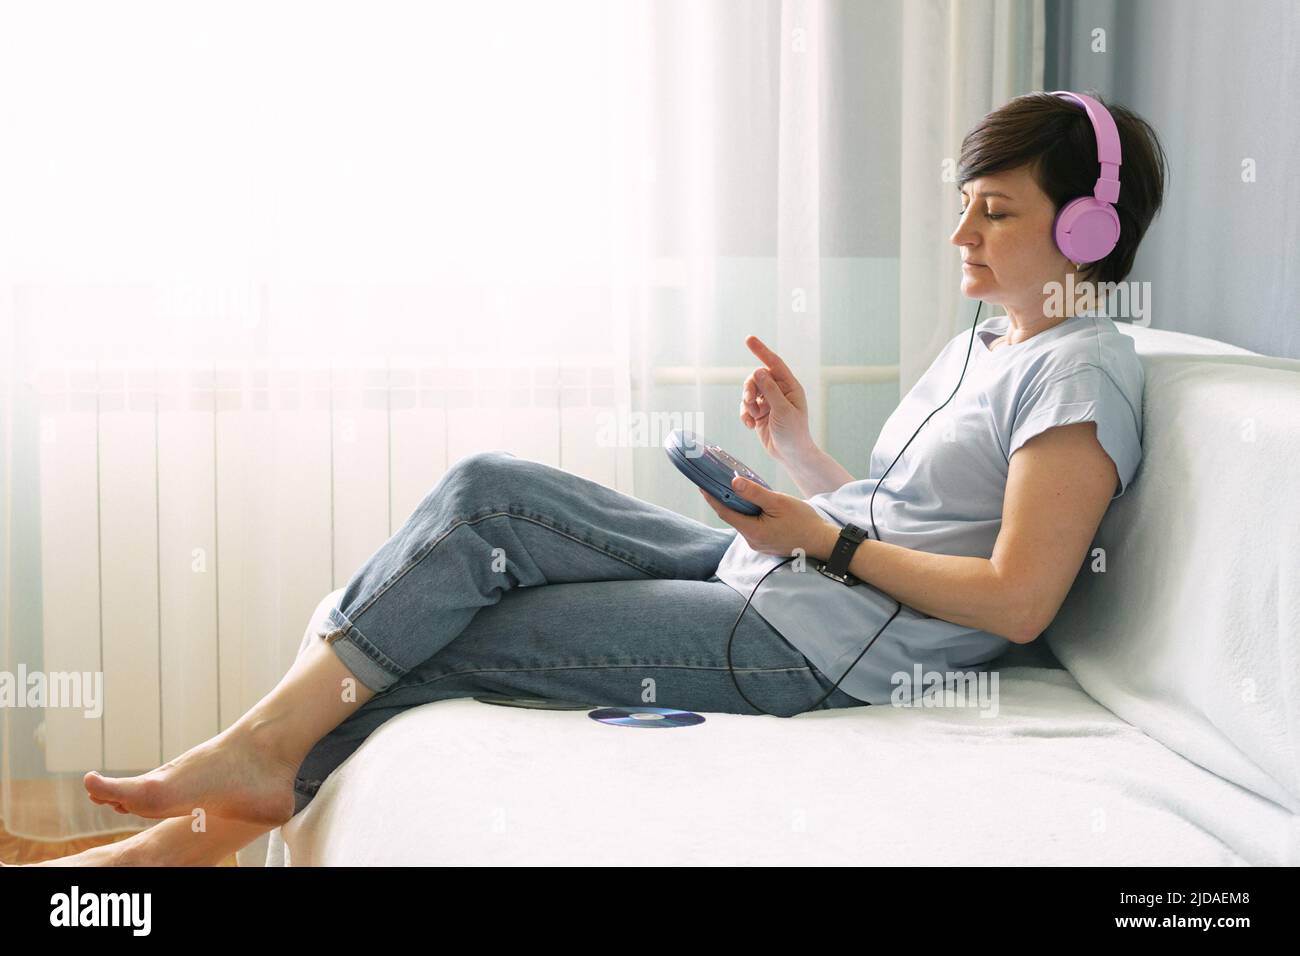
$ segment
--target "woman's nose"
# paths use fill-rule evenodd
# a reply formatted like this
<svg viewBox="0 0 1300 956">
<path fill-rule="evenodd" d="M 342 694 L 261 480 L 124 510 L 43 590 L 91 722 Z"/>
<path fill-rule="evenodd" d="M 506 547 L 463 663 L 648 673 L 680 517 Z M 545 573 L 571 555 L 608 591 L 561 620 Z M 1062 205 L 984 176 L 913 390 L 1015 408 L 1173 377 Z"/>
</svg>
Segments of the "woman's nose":
<svg viewBox="0 0 1300 956">
<path fill-rule="evenodd" d="M 973 228 L 968 225 L 965 213 L 962 216 L 950 237 L 950 241 L 956 246 L 973 245 L 977 242 L 977 233 Z"/>
</svg>

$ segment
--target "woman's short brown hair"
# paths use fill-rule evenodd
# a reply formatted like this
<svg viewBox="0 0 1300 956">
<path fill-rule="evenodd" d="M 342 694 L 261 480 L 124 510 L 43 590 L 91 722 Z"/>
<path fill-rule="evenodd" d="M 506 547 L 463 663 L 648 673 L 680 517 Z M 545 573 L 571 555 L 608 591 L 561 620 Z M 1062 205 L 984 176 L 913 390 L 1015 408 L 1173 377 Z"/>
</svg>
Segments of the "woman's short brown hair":
<svg viewBox="0 0 1300 956">
<path fill-rule="evenodd" d="M 1030 164 L 1030 172 L 1058 211 L 1071 199 L 1091 194 L 1099 173 L 1095 133 L 1085 111 L 1076 103 L 1043 91 L 1020 95 L 984 117 L 963 139 L 957 177 L 959 189 L 972 179 Z M 1079 279 L 1096 282 L 1118 282 L 1130 273 L 1139 243 L 1161 205 L 1168 172 L 1164 151 L 1151 125 L 1124 106 L 1108 104 L 1096 93 L 1088 90 L 1087 94 L 1102 103 L 1113 116 L 1121 140 L 1120 194 L 1115 206 L 1122 229 L 1116 246 L 1108 256 L 1081 269 Z"/>
</svg>

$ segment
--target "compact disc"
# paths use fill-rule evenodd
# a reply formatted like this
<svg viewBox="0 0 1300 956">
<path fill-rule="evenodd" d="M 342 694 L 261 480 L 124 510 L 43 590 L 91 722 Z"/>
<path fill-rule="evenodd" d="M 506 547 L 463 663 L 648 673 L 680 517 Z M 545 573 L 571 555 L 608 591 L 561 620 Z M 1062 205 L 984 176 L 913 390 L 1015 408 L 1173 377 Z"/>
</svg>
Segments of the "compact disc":
<svg viewBox="0 0 1300 956">
<path fill-rule="evenodd" d="M 536 698 L 522 698 L 491 696 L 475 696 L 475 700 L 489 704 L 534 709 L 567 711 L 590 710 L 594 705 L 590 703 Z"/>
<path fill-rule="evenodd" d="M 701 715 L 691 712 L 667 708 L 645 707 L 610 707 L 592 711 L 589 715 L 592 719 L 603 723 L 617 726 L 655 728 L 669 728 L 689 726 L 704 722 L 705 718 Z"/>
</svg>

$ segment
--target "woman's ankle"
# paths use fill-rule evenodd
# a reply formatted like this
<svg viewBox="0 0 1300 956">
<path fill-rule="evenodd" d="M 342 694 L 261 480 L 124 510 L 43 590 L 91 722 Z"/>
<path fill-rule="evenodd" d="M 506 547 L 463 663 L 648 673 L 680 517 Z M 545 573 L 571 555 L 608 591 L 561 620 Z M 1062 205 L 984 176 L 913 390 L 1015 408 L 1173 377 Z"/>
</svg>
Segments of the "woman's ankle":
<svg viewBox="0 0 1300 956">
<path fill-rule="evenodd" d="M 268 756 L 296 771 L 311 748 L 311 743 L 304 744 L 303 736 L 286 717 L 250 710 L 226 731 L 229 741 L 247 746 L 261 754 Z"/>
</svg>

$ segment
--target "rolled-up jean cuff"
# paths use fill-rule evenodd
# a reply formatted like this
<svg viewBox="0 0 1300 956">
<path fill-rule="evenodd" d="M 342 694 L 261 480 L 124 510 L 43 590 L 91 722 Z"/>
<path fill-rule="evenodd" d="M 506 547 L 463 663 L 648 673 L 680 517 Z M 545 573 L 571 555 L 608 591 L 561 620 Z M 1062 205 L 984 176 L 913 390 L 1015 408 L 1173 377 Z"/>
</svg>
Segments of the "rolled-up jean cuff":
<svg viewBox="0 0 1300 956">
<path fill-rule="evenodd" d="M 297 815 L 314 799 L 322 782 L 314 781 L 310 784 L 306 784 L 299 780 L 294 783 L 294 806 L 293 815 Z"/>
<path fill-rule="evenodd" d="M 326 625 L 319 635 L 331 646 L 338 657 L 363 685 L 376 693 L 382 693 L 404 676 L 403 670 L 372 643 L 337 609 L 332 609 L 328 615 Z"/>
</svg>

